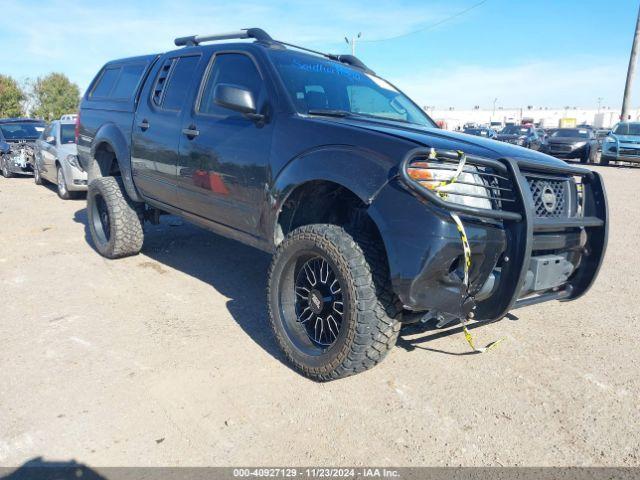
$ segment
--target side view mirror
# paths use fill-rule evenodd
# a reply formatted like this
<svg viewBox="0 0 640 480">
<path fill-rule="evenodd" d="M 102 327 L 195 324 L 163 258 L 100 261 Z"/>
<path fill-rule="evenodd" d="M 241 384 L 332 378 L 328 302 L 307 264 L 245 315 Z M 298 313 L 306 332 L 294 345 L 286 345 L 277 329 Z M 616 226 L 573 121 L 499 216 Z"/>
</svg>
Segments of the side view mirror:
<svg viewBox="0 0 640 480">
<path fill-rule="evenodd" d="M 265 117 L 257 112 L 253 95 L 249 90 L 241 87 L 229 84 L 219 84 L 215 87 L 214 94 L 214 102 L 218 105 L 241 113 L 254 120 L 261 120 Z"/>
<path fill-rule="evenodd" d="M 45 138 L 45 142 L 52 145 L 55 145 L 55 137 L 53 136 L 48 136 Z"/>
</svg>

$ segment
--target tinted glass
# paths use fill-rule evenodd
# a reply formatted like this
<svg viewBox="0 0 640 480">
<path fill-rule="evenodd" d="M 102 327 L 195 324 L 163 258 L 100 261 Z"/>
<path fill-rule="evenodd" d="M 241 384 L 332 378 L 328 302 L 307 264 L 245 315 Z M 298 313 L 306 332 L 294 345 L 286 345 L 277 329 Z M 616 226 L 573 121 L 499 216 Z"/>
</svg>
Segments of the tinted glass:
<svg viewBox="0 0 640 480">
<path fill-rule="evenodd" d="M 144 71 L 145 66 L 142 64 L 135 64 L 133 65 L 128 65 L 123 67 L 120 75 L 112 91 L 109 96 L 116 99 L 127 99 L 131 98 L 137 86 Z"/>
<path fill-rule="evenodd" d="M 162 107 L 167 110 L 181 110 L 193 79 L 193 74 L 200 58 L 199 56 L 189 56 L 180 58 L 174 68 L 166 88 L 164 99 L 162 103 Z"/>
<path fill-rule="evenodd" d="M 613 132 L 614 134 L 625 135 L 633 135 L 637 136 L 640 135 L 640 123 L 621 123 L 616 126 Z"/>
<path fill-rule="evenodd" d="M 252 60 L 248 56 L 240 54 L 224 54 L 216 56 L 205 86 L 199 108 L 199 112 L 208 114 L 219 113 L 229 114 L 230 111 L 215 104 L 214 99 L 215 87 L 219 84 L 229 84 L 247 89 L 251 92 L 255 101 L 258 101 L 262 86 L 262 80 Z"/>
<path fill-rule="evenodd" d="M 34 123 L 28 122 L 30 123 L 15 122 L 17 123 L 6 123 L 0 125 L 0 129 L 3 135 L 6 140 L 31 139 L 37 139 L 45 128 L 45 124 Z"/>
<path fill-rule="evenodd" d="M 298 111 L 302 113 L 310 113 L 321 110 L 331 110 L 350 113 L 355 115 L 389 119 L 427 126 L 435 126 L 424 112 L 388 82 L 372 74 L 336 61 L 293 52 L 273 51 L 271 56 L 288 92 Z M 314 90 L 308 90 L 311 85 Z"/>
<path fill-rule="evenodd" d="M 560 129 L 553 133 L 552 137 L 557 138 L 575 138 L 573 137 L 582 138 L 589 138 L 589 131 L 586 129 Z"/>
<path fill-rule="evenodd" d="M 100 98 L 101 97 L 108 97 L 120 73 L 121 67 L 116 67 L 114 68 L 109 68 L 104 71 L 96 85 L 93 90 L 91 96 Z"/>
<path fill-rule="evenodd" d="M 503 129 L 501 133 L 506 134 L 512 134 L 525 135 L 529 133 L 529 129 L 525 127 L 514 126 L 512 125 L 513 126 L 508 126 Z"/>
<path fill-rule="evenodd" d="M 60 144 L 71 144 L 75 143 L 75 124 L 61 124 L 60 129 Z"/>
</svg>

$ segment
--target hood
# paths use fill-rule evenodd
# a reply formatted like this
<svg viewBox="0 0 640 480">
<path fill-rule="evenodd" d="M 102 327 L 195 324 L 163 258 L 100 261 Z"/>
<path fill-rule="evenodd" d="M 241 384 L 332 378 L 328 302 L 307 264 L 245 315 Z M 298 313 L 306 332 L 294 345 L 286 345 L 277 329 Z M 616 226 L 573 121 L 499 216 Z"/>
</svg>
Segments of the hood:
<svg viewBox="0 0 640 480">
<path fill-rule="evenodd" d="M 445 130 L 434 127 L 423 127 L 416 125 L 401 125 L 395 122 L 371 121 L 353 118 L 322 119 L 326 121 L 343 123 L 353 127 L 374 131 L 414 142 L 418 146 L 432 147 L 437 149 L 450 150 L 462 150 L 466 153 L 493 159 L 498 159 L 507 157 L 517 161 L 535 162 L 548 166 L 562 166 L 567 164 L 563 161 L 542 153 L 522 147 L 479 136 L 474 136 Z"/>
<path fill-rule="evenodd" d="M 619 135 L 613 134 L 611 135 L 618 139 L 621 143 L 640 143 L 640 136 L 630 135 Z"/>
</svg>

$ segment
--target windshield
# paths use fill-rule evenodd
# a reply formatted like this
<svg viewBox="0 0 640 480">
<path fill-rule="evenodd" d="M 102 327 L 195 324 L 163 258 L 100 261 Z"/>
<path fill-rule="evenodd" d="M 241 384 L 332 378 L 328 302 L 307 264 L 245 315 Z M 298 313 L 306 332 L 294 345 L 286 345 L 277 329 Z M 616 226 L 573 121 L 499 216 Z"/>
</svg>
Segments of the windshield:
<svg viewBox="0 0 640 480">
<path fill-rule="evenodd" d="M 13 123 L 8 123 L 0 124 L 0 129 L 5 139 L 8 140 L 37 139 L 44 129 L 44 124 L 29 122 L 17 122 Z"/>
<path fill-rule="evenodd" d="M 75 124 L 60 124 L 60 144 L 75 144 Z"/>
<path fill-rule="evenodd" d="M 529 131 L 529 129 L 525 127 L 514 126 L 512 125 L 513 126 L 508 126 L 503 129 L 501 133 L 504 134 L 511 134 L 526 135 Z"/>
<path fill-rule="evenodd" d="M 303 113 L 320 113 L 324 111 L 342 112 L 358 115 L 399 121 L 431 127 L 436 126 L 424 112 L 409 99 L 386 81 L 376 76 L 338 62 L 289 51 L 273 51 L 271 57 L 298 112 Z"/>
<path fill-rule="evenodd" d="M 560 129 L 553 133 L 551 137 L 558 138 L 576 138 L 574 137 L 581 138 L 589 138 L 588 130 L 584 129 Z"/>
<path fill-rule="evenodd" d="M 614 134 L 623 135 L 627 135 L 640 136 L 640 123 L 621 123 L 616 126 L 613 132 Z"/>
</svg>

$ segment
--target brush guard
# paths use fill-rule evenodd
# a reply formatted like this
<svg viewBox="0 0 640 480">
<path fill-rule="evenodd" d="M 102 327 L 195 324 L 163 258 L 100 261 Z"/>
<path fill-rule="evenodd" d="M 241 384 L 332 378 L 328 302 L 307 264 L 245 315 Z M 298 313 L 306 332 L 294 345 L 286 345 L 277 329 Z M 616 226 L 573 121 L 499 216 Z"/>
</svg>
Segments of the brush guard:
<svg viewBox="0 0 640 480">
<path fill-rule="evenodd" d="M 508 240 L 502 258 L 497 284 L 488 298 L 473 303 L 475 318 L 479 320 L 494 320 L 504 317 L 510 310 L 551 300 L 573 300 L 585 294 L 593 284 L 604 258 L 608 235 L 608 211 L 606 195 L 601 176 L 596 172 L 568 165 L 557 166 L 506 158 L 495 160 L 473 155 L 466 155 L 467 172 L 478 174 L 486 182 L 488 177 L 494 182 L 488 188 L 492 209 L 479 208 L 450 202 L 409 176 L 408 169 L 422 161 L 436 164 L 438 168 L 454 170 L 459 158 L 458 152 L 437 150 L 434 158 L 430 148 L 417 148 L 407 154 L 400 165 L 399 174 L 404 185 L 412 191 L 446 213 L 454 212 L 462 217 L 501 223 Z M 566 282 L 547 291 L 531 293 L 523 290 L 534 252 L 558 250 L 569 247 L 576 249 L 580 254 L 578 265 Z M 577 201 L 571 196 L 569 200 L 578 208 L 561 217 L 542 217 L 534 210 L 535 204 L 529 179 L 534 178 L 562 179 L 568 182 L 573 177 L 577 187 L 568 194 L 577 196 Z"/>
</svg>

